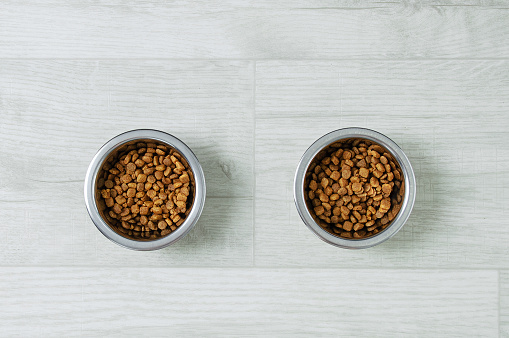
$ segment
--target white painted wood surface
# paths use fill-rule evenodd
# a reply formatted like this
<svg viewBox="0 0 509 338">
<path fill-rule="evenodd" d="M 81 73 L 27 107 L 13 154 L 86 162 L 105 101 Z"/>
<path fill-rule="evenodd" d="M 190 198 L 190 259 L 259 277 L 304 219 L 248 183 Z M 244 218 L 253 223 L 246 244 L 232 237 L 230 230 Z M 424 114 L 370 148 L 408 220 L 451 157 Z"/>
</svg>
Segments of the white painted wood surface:
<svg viewBox="0 0 509 338">
<path fill-rule="evenodd" d="M 444 268 L 509 268 L 508 244 L 509 240 L 509 108 L 509 63 L 505 61 L 417 61 L 309 62 L 270 61 L 257 63 L 256 124 L 256 174 L 255 261 L 257 266 L 383 267 Z M 366 127 L 380 131 L 394 140 L 406 153 L 414 167 L 417 183 L 417 196 L 413 213 L 402 231 L 390 241 L 369 250 L 359 251 L 338 250 L 309 235 L 308 229 L 302 226 L 293 201 L 293 174 L 303 152 L 318 138 L 329 131 L 349 126 Z M 275 259 L 274 251 L 280 252 Z"/>
<path fill-rule="evenodd" d="M 509 336 L 509 7 L 506 1 L 463 0 L 382 2 L 347 0 L 303 1 L 105 1 L 0 1 L 0 294 L 0 336 L 388 336 Z M 368 127 L 386 134 L 402 147 L 414 166 L 418 187 L 416 206 L 407 224 L 393 239 L 373 249 L 348 251 L 328 246 L 313 235 L 299 219 L 292 199 L 292 176 L 302 153 L 315 139 L 332 130 L 350 126 Z M 87 215 L 82 196 L 84 172 L 97 149 L 110 138 L 126 130 L 143 127 L 160 129 L 178 136 L 194 150 L 205 170 L 208 196 L 202 217 L 190 234 L 175 245 L 156 252 L 133 252 L 114 245 L 97 231 Z"/>
<path fill-rule="evenodd" d="M 497 306 L 498 274 L 494 271 L 437 271 L 294 269 L 235 269 L 115 268 L 5 268 L 0 278 L 0 292 L 3 302 L 1 310 L 3 322 L 10 324 L 3 333 L 24 336 L 35 331 L 42 336 L 80 335 L 145 336 L 261 335 L 300 336 L 316 335 L 375 336 L 414 335 L 417 331 L 432 335 L 463 336 L 467 335 L 492 336 L 497 334 Z M 26 308 L 37 298 L 43 306 L 36 308 Z"/>
</svg>

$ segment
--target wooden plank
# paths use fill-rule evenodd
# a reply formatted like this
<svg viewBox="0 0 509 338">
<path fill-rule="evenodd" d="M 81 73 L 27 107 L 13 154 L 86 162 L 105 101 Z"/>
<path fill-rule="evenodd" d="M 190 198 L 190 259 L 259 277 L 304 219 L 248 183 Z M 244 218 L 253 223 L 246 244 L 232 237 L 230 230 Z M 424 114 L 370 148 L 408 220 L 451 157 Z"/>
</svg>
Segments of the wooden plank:
<svg viewBox="0 0 509 338">
<path fill-rule="evenodd" d="M 509 337 L 509 270 L 501 270 L 499 273 L 499 307 L 500 305 L 499 312 L 499 322 L 500 328 L 499 337 Z"/>
<path fill-rule="evenodd" d="M 0 273 L 0 329 L 7 335 L 155 335 L 260 335 L 275 334 L 283 336 L 336 335 L 347 336 L 442 335 L 453 336 L 495 336 L 498 331 L 498 275 L 496 271 L 373 270 L 291 269 L 266 270 L 262 269 L 185 269 L 119 268 L 115 269 L 91 268 L 1 268 Z"/>
<path fill-rule="evenodd" d="M 363 62 L 275 62 L 257 62 L 256 152 L 255 261 L 257 266 L 381 267 L 478 268 L 506 268 L 509 263 L 506 249 L 509 238 L 509 155 L 508 144 L 509 68 L 506 61 L 461 61 Z M 413 165 L 417 181 L 417 196 L 413 213 L 405 226 L 394 238 L 375 248 L 362 251 L 351 251 L 339 249 L 322 242 L 309 231 L 298 216 L 293 200 L 293 177 L 300 158 L 309 145 L 324 134 L 335 129 L 353 126 L 365 127 L 377 130 L 392 138 L 405 151 Z"/>
<path fill-rule="evenodd" d="M 91 2 L 55 0 L 42 2 L 26 0 L 22 1 L 4 1 L 0 6 L 0 57 L 7 58 L 253 58 L 261 59 L 366 58 L 508 58 L 509 46 L 507 42 L 509 13 L 507 3 L 503 1 L 430 1 L 425 3 L 364 1 L 292 1 L 248 1 L 234 0 L 218 2 L 202 1 L 181 1 L 177 2 L 104 0 Z"/>
<path fill-rule="evenodd" d="M 88 61 L 33 61 L 28 62 L 2 61 L 0 69 L 0 152 L 2 159 L 0 166 L 0 240 L 2 265 L 112 265 L 127 264 L 131 266 L 191 265 L 224 266 L 252 265 L 253 126 L 253 63 L 241 61 L 205 62 L 131 61 L 104 62 Z M 96 230 L 86 212 L 83 197 L 83 181 L 88 164 L 99 147 L 110 138 L 124 131 L 143 127 L 159 129 L 176 135 L 191 147 L 201 162 L 206 175 L 208 197 L 203 215 L 199 223 L 186 239 L 172 247 L 156 253 L 140 253 L 130 252 L 111 243 Z"/>
</svg>

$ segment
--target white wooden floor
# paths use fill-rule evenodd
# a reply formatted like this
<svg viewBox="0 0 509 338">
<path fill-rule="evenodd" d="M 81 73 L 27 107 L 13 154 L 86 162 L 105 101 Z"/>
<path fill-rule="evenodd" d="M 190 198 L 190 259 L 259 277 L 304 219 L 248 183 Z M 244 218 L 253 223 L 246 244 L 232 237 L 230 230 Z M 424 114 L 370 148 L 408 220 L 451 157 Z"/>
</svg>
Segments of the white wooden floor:
<svg viewBox="0 0 509 338">
<path fill-rule="evenodd" d="M 509 2 L 500 0 L 382 1 L 331 0 L 123 1 L 9 0 L 0 2 L 0 336 L 315 336 L 456 336 L 509 337 Z M 335 129 L 353 126 L 372 128 L 386 134 L 403 148 L 413 165 L 419 189 L 414 210 L 407 224 L 392 240 L 370 250 L 348 251 L 332 247 L 316 238 L 300 220 L 292 200 L 292 179 L 300 156 L 315 139 Z M 135 128 L 155 128 L 177 135 L 195 151 L 205 171 L 208 194 L 203 216 L 190 234 L 175 245 L 156 252 L 133 252 L 112 244 L 94 227 L 86 212 L 83 197 L 83 179 L 90 160 L 101 145 L 116 134 Z"/>
</svg>

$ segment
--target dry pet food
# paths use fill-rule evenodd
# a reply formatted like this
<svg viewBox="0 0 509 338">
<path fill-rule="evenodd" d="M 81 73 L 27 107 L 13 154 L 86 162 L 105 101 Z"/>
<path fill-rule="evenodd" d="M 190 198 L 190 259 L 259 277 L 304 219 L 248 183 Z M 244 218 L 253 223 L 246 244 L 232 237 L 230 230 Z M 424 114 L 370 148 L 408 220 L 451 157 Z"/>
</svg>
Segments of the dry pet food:
<svg viewBox="0 0 509 338">
<path fill-rule="evenodd" d="M 110 157 L 103 166 L 99 175 L 98 186 L 100 195 L 98 199 L 99 209 L 112 228 L 129 238 L 140 239 L 155 239 L 165 236 L 174 231 L 183 223 L 190 211 L 193 201 L 194 181 L 193 174 L 183 156 L 174 149 L 161 144 L 141 142 L 127 146 L 119 151 L 118 155 Z"/>
<path fill-rule="evenodd" d="M 372 236 L 387 228 L 399 212 L 404 194 L 404 181 L 402 172 L 398 163 L 385 149 L 371 141 L 360 139 L 349 139 L 333 143 L 324 149 L 313 159 L 306 173 L 305 186 L 305 192 L 306 202 L 311 214 L 320 226 L 331 233 L 345 238 L 360 239 Z"/>
</svg>

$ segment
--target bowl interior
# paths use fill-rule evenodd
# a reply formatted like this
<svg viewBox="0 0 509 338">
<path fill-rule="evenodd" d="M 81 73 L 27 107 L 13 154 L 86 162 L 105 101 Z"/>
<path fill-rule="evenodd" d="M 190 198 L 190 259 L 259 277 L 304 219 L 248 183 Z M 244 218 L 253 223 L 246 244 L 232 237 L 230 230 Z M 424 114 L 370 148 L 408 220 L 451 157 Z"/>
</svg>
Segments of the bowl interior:
<svg viewBox="0 0 509 338">
<path fill-rule="evenodd" d="M 395 158 L 394 154 L 381 144 L 373 140 L 360 137 L 349 137 L 347 138 L 338 139 L 321 148 L 309 163 L 306 169 L 302 187 L 307 210 L 320 229 L 339 239 L 349 241 L 362 241 L 367 239 L 371 239 L 382 234 L 384 232 L 398 219 L 398 215 L 401 214 L 403 208 L 401 207 L 405 198 L 408 193 L 405 183 L 405 172 L 401 167 L 399 161 Z M 404 191 L 400 201 L 397 213 L 391 221 L 383 226 L 376 234 L 360 238 L 352 238 L 344 237 L 330 230 L 331 228 L 328 224 L 321 219 L 317 217 L 313 209 L 312 201 L 311 200 L 306 192 L 306 187 L 308 186 L 311 179 L 312 172 L 310 170 L 314 163 L 320 162 L 332 149 L 338 149 L 342 144 L 351 143 L 354 145 L 363 142 L 368 142 L 380 146 L 383 150 L 385 156 L 391 161 L 393 161 L 401 175 L 401 184 Z"/>
<path fill-rule="evenodd" d="M 196 186 L 195 175 L 184 154 L 170 144 L 154 139 L 145 138 L 132 140 L 120 144 L 109 152 L 103 161 L 100 163 L 98 172 L 93 182 L 94 200 L 99 214 L 103 221 L 114 231 L 123 237 L 136 241 L 145 241 L 143 242 L 158 240 L 174 233 L 174 231 L 164 236 L 160 236 L 154 239 L 148 238 L 136 238 L 125 233 L 119 230 L 118 226 L 112 223 L 105 214 L 106 210 L 106 206 L 101 196 L 99 186 L 102 186 L 99 180 L 104 180 L 104 175 L 106 171 L 113 167 L 115 161 L 121 154 L 134 146 L 138 143 L 154 143 L 157 145 L 162 145 L 173 149 L 181 155 L 181 161 L 190 174 L 189 196 L 191 197 L 190 207 L 186 210 L 186 219 L 194 206 L 196 197 L 195 188 Z"/>
</svg>

